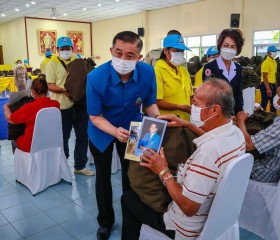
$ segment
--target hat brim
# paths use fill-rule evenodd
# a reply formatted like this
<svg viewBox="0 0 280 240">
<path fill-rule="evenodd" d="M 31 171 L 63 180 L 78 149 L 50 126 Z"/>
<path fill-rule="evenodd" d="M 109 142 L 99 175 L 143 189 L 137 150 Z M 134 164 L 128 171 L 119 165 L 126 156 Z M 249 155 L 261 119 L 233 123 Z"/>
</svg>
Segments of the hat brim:
<svg viewBox="0 0 280 240">
<path fill-rule="evenodd" d="M 178 45 L 180 44 L 176 45 L 171 44 L 173 45 L 167 45 L 163 47 L 166 48 L 170 48 L 171 47 L 176 49 L 185 50 L 191 51 L 192 50 L 187 47 L 183 45 Z"/>
</svg>

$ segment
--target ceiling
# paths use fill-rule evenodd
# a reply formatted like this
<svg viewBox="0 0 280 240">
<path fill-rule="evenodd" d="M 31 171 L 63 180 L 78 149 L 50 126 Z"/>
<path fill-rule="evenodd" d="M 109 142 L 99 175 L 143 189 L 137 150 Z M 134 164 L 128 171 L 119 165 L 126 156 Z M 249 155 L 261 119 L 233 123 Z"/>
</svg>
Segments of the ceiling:
<svg viewBox="0 0 280 240">
<path fill-rule="evenodd" d="M 163 8 L 194 2 L 201 1 L 199 0 L 123 0 L 32 0 L 34 1 L 26 0 L 0 0 L 0 25 L 24 16 L 28 17 L 45 18 L 52 19 L 51 13 L 56 14 L 56 19 L 65 20 L 79 21 L 92 22 L 112 18 L 134 14 L 147 10 L 153 10 Z"/>
</svg>

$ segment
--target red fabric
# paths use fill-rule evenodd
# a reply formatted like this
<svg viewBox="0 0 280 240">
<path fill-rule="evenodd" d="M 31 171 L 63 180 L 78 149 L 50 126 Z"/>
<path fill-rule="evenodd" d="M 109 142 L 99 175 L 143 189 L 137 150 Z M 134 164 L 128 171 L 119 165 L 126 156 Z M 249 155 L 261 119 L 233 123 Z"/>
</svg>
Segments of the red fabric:
<svg viewBox="0 0 280 240">
<path fill-rule="evenodd" d="M 39 98 L 34 101 L 25 105 L 21 108 L 10 115 L 11 120 L 15 123 L 17 124 L 22 123 L 24 123 L 26 127 L 25 130 L 24 134 L 18 138 L 16 142 L 19 149 L 26 152 L 30 152 L 31 148 L 31 144 L 33 135 L 34 128 L 36 116 L 38 111 L 44 108 L 51 107 L 55 107 L 59 108 L 60 106 L 58 101 L 54 100 L 50 100 L 50 98 L 44 97 L 43 98 Z"/>
</svg>

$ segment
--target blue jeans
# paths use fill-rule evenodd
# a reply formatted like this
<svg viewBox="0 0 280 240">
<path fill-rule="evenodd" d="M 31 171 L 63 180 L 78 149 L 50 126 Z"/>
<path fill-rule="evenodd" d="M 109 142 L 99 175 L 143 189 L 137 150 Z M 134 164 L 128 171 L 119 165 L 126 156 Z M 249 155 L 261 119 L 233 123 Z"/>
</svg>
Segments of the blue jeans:
<svg viewBox="0 0 280 240">
<path fill-rule="evenodd" d="M 87 131 L 88 119 L 88 115 L 86 109 L 81 109 L 74 105 L 74 106 L 68 109 L 62 110 L 61 109 L 62 119 L 63 140 L 64 142 L 64 150 L 67 160 L 69 156 L 69 145 L 68 143 L 70 136 L 71 131 L 73 126 L 75 132 L 76 138 L 75 142 L 74 157 L 75 162 L 74 167 L 76 170 L 80 170 L 84 168 L 87 162 L 88 139 Z"/>
<path fill-rule="evenodd" d="M 265 111 L 269 100 L 270 102 L 270 112 L 276 112 L 276 110 L 273 105 L 273 99 L 276 94 L 277 90 L 276 89 L 276 84 L 269 83 L 270 88 L 272 92 L 272 97 L 268 97 L 267 94 L 266 88 L 264 83 L 263 82 L 260 84 L 261 100 L 262 98 L 261 102 L 261 106 Z"/>
</svg>

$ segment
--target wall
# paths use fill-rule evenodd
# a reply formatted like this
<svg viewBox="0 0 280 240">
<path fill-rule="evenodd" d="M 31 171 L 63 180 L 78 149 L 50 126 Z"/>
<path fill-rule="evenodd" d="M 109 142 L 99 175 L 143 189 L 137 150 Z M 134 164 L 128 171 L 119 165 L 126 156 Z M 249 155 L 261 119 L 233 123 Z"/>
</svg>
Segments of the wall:
<svg viewBox="0 0 280 240">
<path fill-rule="evenodd" d="M 141 13 L 118 18 L 95 22 L 92 24 L 93 30 L 93 55 L 96 57 L 95 62 L 99 65 L 111 59 L 110 49 L 112 46 L 112 41 L 114 37 L 117 33 L 122 31 L 129 30 L 137 33 L 139 27 L 144 27 L 144 23 L 143 16 L 145 16 L 145 12 Z M 96 59 L 99 58 L 101 59 Z"/>
<path fill-rule="evenodd" d="M 3 51 L 4 63 L 7 64 L 14 64 L 15 61 L 19 59 L 24 59 L 27 57 L 26 46 L 25 29 L 24 24 L 24 20 L 25 19 L 21 18 L 12 22 L 2 25 L 0 25 L 0 45 L 3 45 Z"/>
<path fill-rule="evenodd" d="M 57 30 L 57 37 L 66 36 L 66 31 L 82 31 L 84 40 L 84 57 L 91 57 L 90 40 L 91 42 L 90 35 L 90 29 L 91 27 L 89 23 L 68 22 L 66 21 L 44 20 L 27 18 L 26 19 L 27 32 L 28 40 L 29 60 L 30 64 L 34 69 L 39 67 L 41 62 L 45 57 L 39 55 L 38 32 L 37 30 L 41 29 L 46 30 Z"/>
<path fill-rule="evenodd" d="M 252 51 L 253 31 L 269 29 L 279 29 L 279 18 L 280 0 L 268 0 L 264 1 L 258 0 L 203 0 L 198 2 L 171 7 L 152 11 L 147 11 L 141 14 L 112 19 L 93 23 L 93 50 L 96 56 L 100 55 L 101 59 L 95 62 L 99 64 L 111 59 L 111 55 L 109 54 L 109 50 L 113 36 L 117 32 L 123 30 L 130 30 L 137 31 L 137 27 L 141 27 L 141 22 L 145 29 L 143 54 L 147 53 L 150 49 L 159 48 L 161 39 L 165 37 L 167 32 L 172 29 L 176 29 L 180 31 L 182 35 L 187 37 L 192 36 L 214 34 L 219 34 L 224 29 L 230 27 L 230 17 L 232 13 L 241 13 L 240 24 L 240 28 L 243 32 L 245 40 L 245 44 L 241 55 L 252 56 Z M 115 31 L 103 31 L 103 29 L 111 29 Z"/>
</svg>

